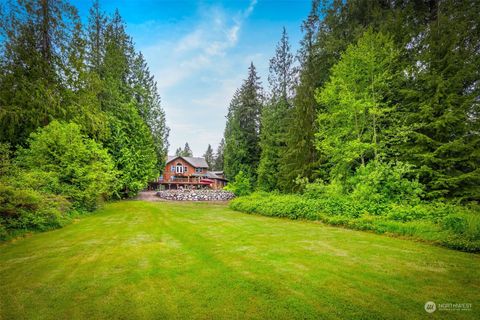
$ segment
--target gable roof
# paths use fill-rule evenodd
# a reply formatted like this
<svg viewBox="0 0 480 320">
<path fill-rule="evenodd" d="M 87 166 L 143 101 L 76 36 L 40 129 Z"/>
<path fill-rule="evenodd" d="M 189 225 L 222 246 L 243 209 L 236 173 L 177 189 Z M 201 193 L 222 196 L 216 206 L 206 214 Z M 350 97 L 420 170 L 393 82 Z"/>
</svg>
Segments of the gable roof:
<svg viewBox="0 0 480 320">
<path fill-rule="evenodd" d="M 211 171 L 207 171 L 206 175 L 208 178 L 221 180 L 228 181 L 228 180 L 223 177 L 218 175 L 217 173 L 220 172 L 224 173 L 222 172 L 224 171 L 215 171 L 217 172 Z"/>
<path fill-rule="evenodd" d="M 201 157 L 192 157 L 174 156 L 168 156 L 167 159 L 167 164 L 172 161 L 176 159 L 181 158 L 196 168 L 208 168 L 208 165 L 205 159 Z"/>
</svg>

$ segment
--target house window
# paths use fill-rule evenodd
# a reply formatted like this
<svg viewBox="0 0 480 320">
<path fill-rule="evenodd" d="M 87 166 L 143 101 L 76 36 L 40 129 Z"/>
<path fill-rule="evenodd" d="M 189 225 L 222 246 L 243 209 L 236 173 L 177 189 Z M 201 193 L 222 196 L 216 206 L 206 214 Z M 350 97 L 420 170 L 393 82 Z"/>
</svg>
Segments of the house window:
<svg viewBox="0 0 480 320">
<path fill-rule="evenodd" d="M 195 168 L 195 172 L 198 173 L 202 173 L 203 171 L 203 169 L 201 168 Z"/>
<path fill-rule="evenodd" d="M 184 172 L 186 173 L 188 168 L 186 165 L 184 168 Z"/>
<path fill-rule="evenodd" d="M 173 165 L 171 165 L 171 172 L 175 172 L 175 166 Z"/>
<path fill-rule="evenodd" d="M 176 171 L 174 172 L 179 173 L 183 173 L 184 169 L 183 171 L 184 168 L 182 164 L 181 163 L 177 163 L 176 167 Z"/>
</svg>

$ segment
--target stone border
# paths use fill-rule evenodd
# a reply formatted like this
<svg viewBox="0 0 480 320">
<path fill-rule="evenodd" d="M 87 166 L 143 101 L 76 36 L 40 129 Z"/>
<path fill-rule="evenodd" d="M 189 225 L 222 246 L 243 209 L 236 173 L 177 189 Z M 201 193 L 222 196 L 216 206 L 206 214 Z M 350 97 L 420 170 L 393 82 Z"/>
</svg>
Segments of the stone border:
<svg viewBox="0 0 480 320">
<path fill-rule="evenodd" d="M 211 190 L 207 189 L 201 190 L 166 190 L 157 192 L 156 195 L 158 197 L 165 200 L 176 201 L 227 201 L 232 199 L 236 196 L 232 192 L 223 190 Z"/>
</svg>

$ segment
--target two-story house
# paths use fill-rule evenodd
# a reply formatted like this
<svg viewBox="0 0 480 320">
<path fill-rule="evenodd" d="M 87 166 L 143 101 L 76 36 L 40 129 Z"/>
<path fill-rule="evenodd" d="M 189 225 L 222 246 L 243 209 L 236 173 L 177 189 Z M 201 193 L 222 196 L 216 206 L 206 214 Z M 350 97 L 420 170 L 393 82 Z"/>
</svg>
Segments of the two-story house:
<svg viewBox="0 0 480 320">
<path fill-rule="evenodd" d="M 196 188 L 205 187 L 215 189 L 221 189 L 226 185 L 227 181 L 221 171 L 208 171 L 209 168 L 207 163 L 203 157 L 198 157 L 168 156 L 165 169 L 162 176 L 156 181 L 155 185 L 162 185 L 167 189 L 190 188 Z"/>
</svg>

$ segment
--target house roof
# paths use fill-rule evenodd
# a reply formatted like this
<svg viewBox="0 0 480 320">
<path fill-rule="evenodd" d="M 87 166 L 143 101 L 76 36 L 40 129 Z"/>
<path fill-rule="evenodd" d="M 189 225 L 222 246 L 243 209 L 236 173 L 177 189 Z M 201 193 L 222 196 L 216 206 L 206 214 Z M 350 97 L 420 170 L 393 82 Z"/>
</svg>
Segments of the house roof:
<svg viewBox="0 0 480 320">
<path fill-rule="evenodd" d="M 167 164 L 172 161 L 176 159 L 181 158 L 190 164 L 194 167 L 199 168 L 208 168 L 208 165 L 204 158 L 200 157 L 191 157 L 173 156 L 168 156 L 167 160 Z"/>
<path fill-rule="evenodd" d="M 219 180 L 228 181 L 228 180 L 221 176 L 218 176 L 218 175 L 214 173 L 216 172 L 208 171 L 205 173 L 198 173 L 192 174 L 192 176 L 199 177 L 205 177 L 209 179 L 215 179 Z"/>
<path fill-rule="evenodd" d="M 226 179 L 218 175 L 217 176 L 218 170 L 217 172 L 207 171 L 206 176 L 209 178 L 213 179 L 224 180 L 226 181 Z"/>
</svg>

